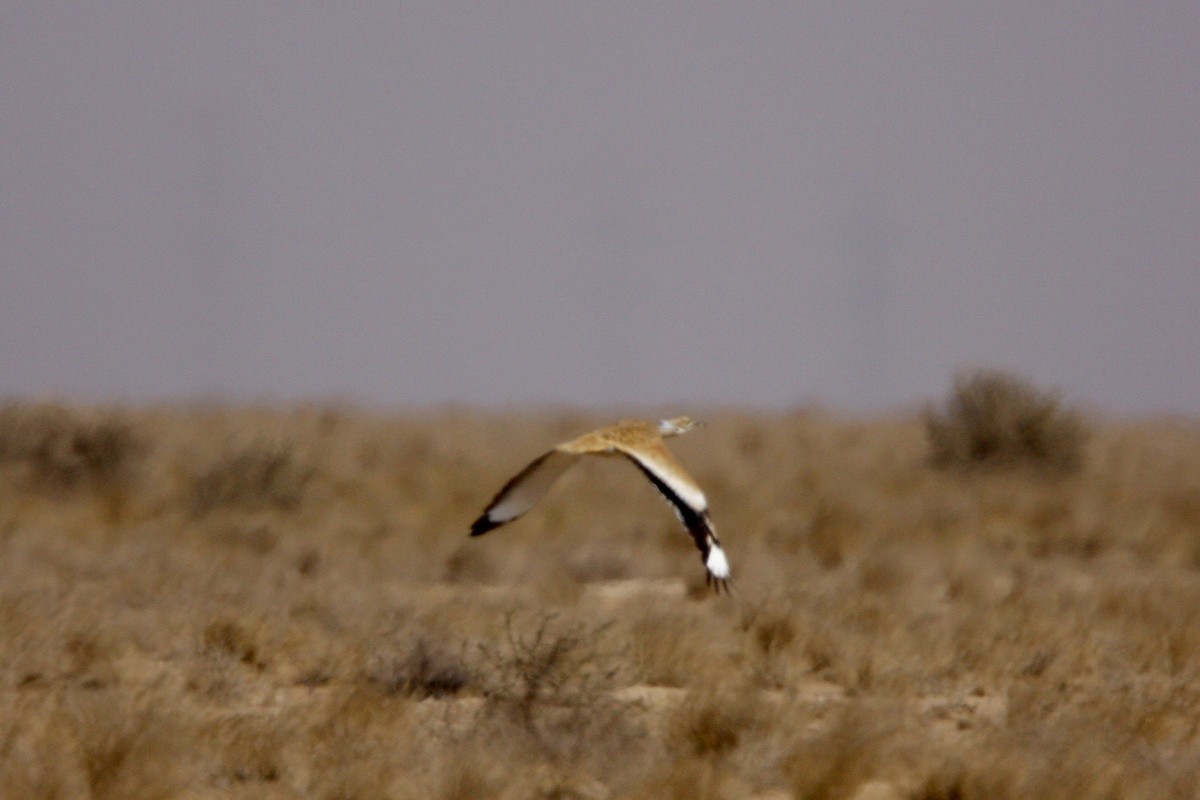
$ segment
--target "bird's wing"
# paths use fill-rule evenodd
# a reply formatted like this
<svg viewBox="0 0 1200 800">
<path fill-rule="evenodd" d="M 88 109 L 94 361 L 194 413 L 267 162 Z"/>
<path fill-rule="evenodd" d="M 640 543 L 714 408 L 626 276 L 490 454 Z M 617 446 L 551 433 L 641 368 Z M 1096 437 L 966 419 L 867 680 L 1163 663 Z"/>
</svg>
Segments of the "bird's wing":
<svg viewBox="0 0 1200 800">
<path fill-rule="evenodd" d="M 519 517 L 531 508 L 570 465 L 576 460 L 577 456 L 554 449 L 537 458 L 506 483 L 471 527 L 471 536 L 478 536 Z"/>
<path fill-rule="evenodd" d="M 699 549 L 710 582 L 715 580 L 718 590 L 726 585 L 731 573 L 726 555 L 721 547 L 707 510 L 707 501 L 702 491 L 679 463 L 660 442 L 650 446 L 618 447 L 621 453 L 630 459 L 646 476 L 669 502 Z"/>
</svg>

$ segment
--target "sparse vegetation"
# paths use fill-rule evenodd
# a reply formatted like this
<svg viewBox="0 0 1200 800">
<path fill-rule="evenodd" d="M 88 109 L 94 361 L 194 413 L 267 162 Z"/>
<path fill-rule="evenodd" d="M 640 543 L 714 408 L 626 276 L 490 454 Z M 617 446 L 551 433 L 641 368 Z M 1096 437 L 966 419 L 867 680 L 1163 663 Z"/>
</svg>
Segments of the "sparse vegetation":
<svg viewBox="0 0 1200 800">
<path fill-rule="evenodd" d="M 387 692 L 419 698 L 441 698 L 453 696 L 467 688 L 472 683 L 472 675 L 462 653 L 452 653 L 445 644 L 437 643 L 424 636 L 420 636 L 405 645 L 403 653 L 382 654 L 370 671 L 370 678 Z"/>
<path fill-rule="evenodd" d="M 138 467 L 147 450 L 147 443 L 125 416 L 117 412 L 77 411 L 55 404 L 27 404 L 11 402 L 0 407 L 0 468 L 16 470 L 27 485 L 40 491 L 61 492 L 86 488 L 99 489 L 114 488 L 133 481 L 137 476 Z"/>
<path fill-rule="evenodd" d="M 960 416 L 950 403 L 939 418 L 957 452 L 969 454 L 974 414 L 1003 429 L 1015 419 L 1052 420 L 1002 459 L 930 462 L 930 418 L 859 421 L 806 411 L 774 415 L 708 414 L 705 433 L 676 445 L 706 489 L 738 579 L 732 597 L 706 595 L 693 547 L 654 492 L 621 464 L 589 466 L 585 481 L 563 483 L 519 523 L 482 539 L 467 538 L 468 523 L 530 448 L 604 421 L 603 417 L 491 415 L 452 411 L 388 418 L 348 409 L 104 410 L 13 403 L 0 410 L 0 798 L 290 797 L 839 798 L 1188 798 L 1200 787 L 1200 422 L 1179 419 L 1095 424 L 1084 457 L 1068 410 L 1010 388 Z M 1030 480 L 1028 472 L 1070 464 L 1070 480 Z M 108 514 L 111 487 L 118 487 L 124 513 Z"/>
<path fill-rule="evenodd" d="M 254 443 L 223 455 L 192 478 L 191 508 L 194 515 L 203 515 L 223 506 L 251 510 L 270 508 L 288 510 L 297 505 L 311 476 L 311 470 L 298 463 L 292 446 L 288 443 L 272 444 Z"/>
<path fill-rule="evenodd" d="M 237 662 L 258 668 L 266 666 L 260 661 L 260 651 L 254 633 L 246 626 L 233 619 L 223 619 L 209 623 L 204 629 L 202 635 L 203 650 L 207 654 L 221 658 L 231 658 Z"/>
<path fill-rule="evenodd" d="M 1065 407 L 1056 395 L 1039 389 L 1018 376 L 994 370 L 959 373 L 943 410 L 928 409 L 925 419 L 934 465 L 960 469 L 986 467 L 997 468 L 1027 466 L 1062 472 L 1077 470 L 1082 462 L 1086 431 L 1081 414 Z"/>
<path fill-rule="evenodd" d="M 718 759 L 732 753 L 744 744 L 745 737 L 759 726 L 766 712 L 753 691 L 736 691 L 726 685 L 715 689 L 697 689 L 675 713 L 671 721 L 674 727 L 670 740 L 683 755 L 703 759 Z M 730 683 L 738 682 L 738 676 L 730 676 Z"/>
<path fill-rule="evenodd" d="M 583 623 L 565 624 L 555 614 L 541 613 L 534 622 L 518 625 L 511 610 L 504 615 L 504 639 L 494 645 L 479 644 L 486 677 L 484 712 L 502 718 L 513 730 L 525 735 L 542 757 L 557 763 L 581 758 L 585 752 L 618 748 L 629 733 L 621 729 L 626 721 L 609 693 L 624 662 L 601 646 L 610 622 L 588 630 Z"/>
</svg>

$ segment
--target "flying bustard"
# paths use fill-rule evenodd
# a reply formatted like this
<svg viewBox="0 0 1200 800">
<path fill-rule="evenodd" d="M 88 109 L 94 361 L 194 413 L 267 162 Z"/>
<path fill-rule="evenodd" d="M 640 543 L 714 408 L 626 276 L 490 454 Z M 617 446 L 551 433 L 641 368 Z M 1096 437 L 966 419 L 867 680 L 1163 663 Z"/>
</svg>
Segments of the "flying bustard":
<svg viewBox="0 0 1200 800">
<path fill-rule="evenodd" d="M 478 536 L 518 518 L 531 508 L 560 476 L 582 455 L 622 456 L 633 462 L 669 502 L 699 549 L 707 573 L 706 580 L 720 592 L 730 578 L 730 566 L 708 515 L 706 499 L 702 491 L 665 446 L 662 438 L 686 433 L 698 423 L 686 416 L 657 422 L 625 421 L 593 431 L 558 445 L 537 458 L 507 482 L 471 527 L 471 536 Z"/>
</svg>

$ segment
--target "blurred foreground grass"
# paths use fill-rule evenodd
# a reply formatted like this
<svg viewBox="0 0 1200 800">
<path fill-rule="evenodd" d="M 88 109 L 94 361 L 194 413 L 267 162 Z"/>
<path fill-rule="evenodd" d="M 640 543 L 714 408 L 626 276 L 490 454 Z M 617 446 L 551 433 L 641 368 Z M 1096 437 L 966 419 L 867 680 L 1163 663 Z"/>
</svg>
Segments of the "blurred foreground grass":
<svg viewBox="0 0 1200 800">
<path fill-rule="evenodd" d="M 1196 797 L 1200 788 L 1200 424 L 1190 420 L 1089 421 L 1091 437 L 1074 439 L 1072 469 L 940 469 L 929 414 L 859 421 L 813 410 L 782 414 L 710 413 L 707 427 L 671 444 L 705 489 L 736 574 L 732 598 L 707 595 L 695 550 L 667 507 L 635 470 L 618 463 L 583 464 L 520 522 L 473 541 L 466 528 L 504 479 L 550 444 L 613 418 L 589 413 L 498 414 L 453 410 L 387 416 L 346 408 L 75 408 L 15 403 L 0 409 L 0 796 L 16 798 L 619 798 L 865 798 Z"/>
</svg>

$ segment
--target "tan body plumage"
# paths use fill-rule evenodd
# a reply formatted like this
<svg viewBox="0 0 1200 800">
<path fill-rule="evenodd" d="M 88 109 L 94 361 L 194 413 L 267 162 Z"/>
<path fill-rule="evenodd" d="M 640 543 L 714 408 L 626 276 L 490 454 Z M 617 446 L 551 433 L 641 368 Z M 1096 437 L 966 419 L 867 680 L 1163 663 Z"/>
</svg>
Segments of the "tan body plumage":
<svg viewBox="0 0 1200 800">
<path fill-rule="evenodd" d="M 593 431 L 559 445 L 537 458 L 506 483 L 473 525 L 470 535 L 478 536 L 519 517 L 535 504 L 566 469 L 582 455 L 619 456 L 631 460 L 671 504 L 699 549 L 710 582 L 720 589 L 727 586 L 730 575 L 729 565 L 709 517 L 705 495 L 666 447 L 662 438 L 685 433 L 697 424 L 687 416 L 655 423 L 637 420 L 625 421 Z"/>
</svg>

